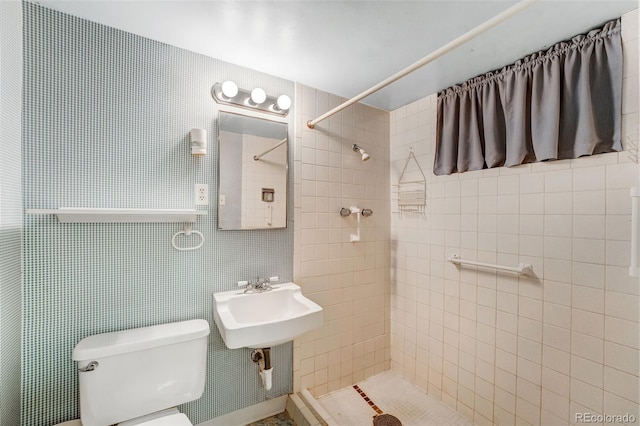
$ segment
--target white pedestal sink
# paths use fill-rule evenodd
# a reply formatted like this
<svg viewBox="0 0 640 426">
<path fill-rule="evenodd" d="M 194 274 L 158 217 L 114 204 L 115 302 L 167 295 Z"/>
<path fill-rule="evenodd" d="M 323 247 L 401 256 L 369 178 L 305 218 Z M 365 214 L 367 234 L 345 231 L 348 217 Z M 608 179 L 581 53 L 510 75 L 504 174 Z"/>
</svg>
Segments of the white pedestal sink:
<svg viewBox="0 0 640 426">
<path fill-rule="evenodd" d="M 287 342 L 302 334 L 322 325 L 322 307 L 302 295 L 300 287 L 294 283 L 290 282 L 282 284 L 274 285 L 272 290 L 260 293 L 245 293 L 241 290 L 237 290 L 214 293 L 214 316 L 215 322 L 227 347 L 233 349 L 244 347 L 255 348 L 267 348 Z"/>
</svg>

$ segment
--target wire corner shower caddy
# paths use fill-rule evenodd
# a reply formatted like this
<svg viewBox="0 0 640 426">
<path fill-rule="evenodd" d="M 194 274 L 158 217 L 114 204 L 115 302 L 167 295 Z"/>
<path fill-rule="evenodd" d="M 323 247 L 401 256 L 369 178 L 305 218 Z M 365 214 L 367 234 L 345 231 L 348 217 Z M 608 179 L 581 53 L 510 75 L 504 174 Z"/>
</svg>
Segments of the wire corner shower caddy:
<svg viewBox="0 0 640 426">
<path fill-rule="evenodd" d="M 426 199 L 426 177 L 416 157 L 412 148 L 411 148 L 400 176 L 397 184 L 392 186 L 397 187 L 397 197 L 398 213 L 402 214 L 406 213 L 422 215 L 425 213 Z M 407 175 L 407 169 L 412 159 L 418 169 Z"/>
</svg>

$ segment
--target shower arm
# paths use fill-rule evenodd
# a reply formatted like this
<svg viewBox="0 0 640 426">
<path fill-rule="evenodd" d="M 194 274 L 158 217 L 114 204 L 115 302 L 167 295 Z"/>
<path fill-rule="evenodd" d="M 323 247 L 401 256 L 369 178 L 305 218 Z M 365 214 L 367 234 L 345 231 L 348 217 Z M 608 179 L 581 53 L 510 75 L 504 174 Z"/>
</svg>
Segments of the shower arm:
<svg viewBox="0 0 640 426">
<path fill-rule="evenodd" d="M 366 97 L 376 92 L 429 63 L 477 36 L 502 22 L 540 0 L 523 0 L 518 3 L 448 43 L 400 71 L 343 103 L 313 120 L 306 121 L 308 128 L 312 129 L 320 122 Z"/>
</svg>

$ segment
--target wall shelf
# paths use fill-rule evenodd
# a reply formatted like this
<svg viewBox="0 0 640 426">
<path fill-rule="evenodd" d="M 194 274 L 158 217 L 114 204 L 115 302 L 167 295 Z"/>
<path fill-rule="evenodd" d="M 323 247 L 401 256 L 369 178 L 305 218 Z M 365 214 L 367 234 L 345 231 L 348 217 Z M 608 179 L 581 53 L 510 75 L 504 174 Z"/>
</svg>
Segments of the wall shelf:
<svg viewBox="0 0 640 426">
<path fill-rule="evenodd" d="M 63 207 L 56 209 L 27 209 L 25 213 L 30 214 L 46 215 L 51 214 L 56 215 L 60 223 L 152 223 L 175 222 L 196 222 L 198 216 L 209 214 L 206 210 L 184 209 L 144 209 L 122 208 L 73 208 Z"/>
</svg>

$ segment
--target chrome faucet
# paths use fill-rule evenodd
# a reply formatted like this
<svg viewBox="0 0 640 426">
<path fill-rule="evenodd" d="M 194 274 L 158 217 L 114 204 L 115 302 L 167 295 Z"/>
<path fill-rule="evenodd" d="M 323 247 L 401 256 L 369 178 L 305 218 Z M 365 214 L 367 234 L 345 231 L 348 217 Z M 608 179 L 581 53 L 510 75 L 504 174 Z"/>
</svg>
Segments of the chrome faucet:
<svg viewBox="0 0 640 426">
<path fill-rule="evenodd" d="M 268 278 L 261 279 L 258 277 L 255 282 L 254 289 L 258 292 L 262 292 L 272 290 L 270 279 Z"/>
<path fill-rule="evenodd" d="M 274 281 L 278 281 L 278 277 L 274 277 L 261 279 L 258 277 L 254 280 L 249 280 L 246 285 L 244 293 L 252 293 L 254 292 L 259 293 L 269 291 L 273 289 L 271 282 Z"/>
</svg>

